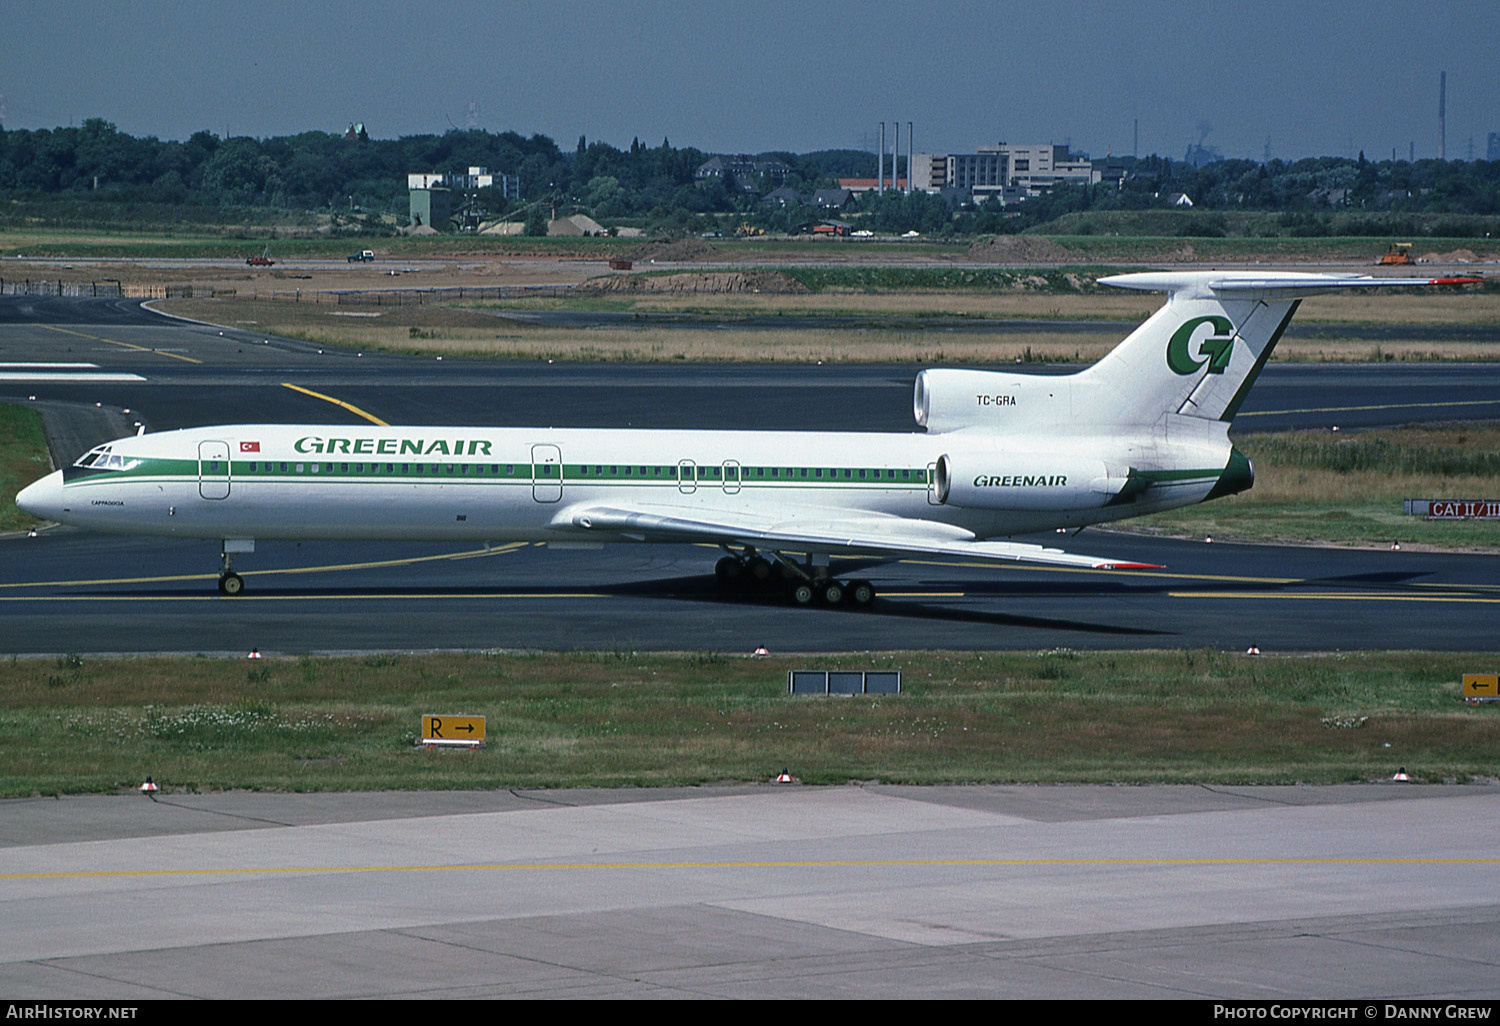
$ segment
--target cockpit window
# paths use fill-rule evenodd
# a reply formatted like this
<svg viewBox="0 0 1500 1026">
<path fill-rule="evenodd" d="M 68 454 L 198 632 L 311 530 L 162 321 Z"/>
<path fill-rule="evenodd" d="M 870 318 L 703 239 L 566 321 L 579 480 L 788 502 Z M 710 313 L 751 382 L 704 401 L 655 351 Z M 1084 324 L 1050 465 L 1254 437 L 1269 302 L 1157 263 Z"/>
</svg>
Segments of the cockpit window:
<svg viewBox="0 0 1500 1026">
<path fill-rule="evenodd" d="M 139 464 L 139 460 L 125 457 L 111 453 L 108 446 L 101 446 L 89 451 L 75 462 L 75 466 L 82 467 L 91 467 L 95 469 L 121 471 L 133 469 Z"/>
</svg>

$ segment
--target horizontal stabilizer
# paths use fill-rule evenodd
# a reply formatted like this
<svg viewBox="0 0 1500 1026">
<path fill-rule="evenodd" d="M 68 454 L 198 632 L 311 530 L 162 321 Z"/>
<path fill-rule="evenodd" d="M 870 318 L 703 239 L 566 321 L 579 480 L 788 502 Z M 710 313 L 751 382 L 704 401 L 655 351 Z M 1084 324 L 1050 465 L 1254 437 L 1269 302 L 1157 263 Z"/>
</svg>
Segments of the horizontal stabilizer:
<svg viewBox="0 0 1500 1026">
<path fill-rule="evenodd" d="M 1160 271 L 1100 277 L 1099 283 L 1121 288 L 1168 293 L 1167 303 L 1099 362 L 1075 378 L 1093 394 L 1076 403 L 1095 421 L 1113 430 L 1125 424 L 1155 429 L 1163 416 L 1174 416 L 1226 423 L 1232 421 L 1303 299 L 1310 296 L 1379 288 L 1473 284 L 1482 278 L 1381 278 L 1368 275 L 1253 271 Z"/>
<path fill-rule="evenodd" d="M 1400 278 L 1364 275 L 1294 272 L 1201 272 L 1148 272 L 1117 275 L 1100 278 L 1099 283 L 1125 289 L 1162 292 L 1185 298 L 1211 298 L 1298 299 L 1313 295 L 1364 289 L 1391 287 L 1450 286 L 1484 283 L 1485 278 L 1475 277 Z"/>
</svg>

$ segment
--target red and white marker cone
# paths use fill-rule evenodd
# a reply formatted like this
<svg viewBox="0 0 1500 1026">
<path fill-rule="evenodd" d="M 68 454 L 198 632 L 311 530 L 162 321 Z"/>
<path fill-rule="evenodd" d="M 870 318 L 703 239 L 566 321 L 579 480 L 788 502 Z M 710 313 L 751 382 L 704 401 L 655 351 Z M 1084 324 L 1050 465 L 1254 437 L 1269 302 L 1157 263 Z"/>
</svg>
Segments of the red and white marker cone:
<svg viewBox="0 0 1500 1026">
<path fill-rule="evenodd" d="M 1405 782 L 1409 781 L 1409 777 L 1404 768 L 1405 767 L 1400 767 L 1396 773 L 1392 778 L 1393 781 L 1400 781 Z"/>
<path fill-rule="evenodd" d="M 785 767 L 782 772 L 776 777 L 774 782 L 783 783 L 789 783 L 794 781 Z"/>
<path fill-rule="evenodd" d="M 159 787 L 153 782 L 151 777 L 148 776 L 143 784 L 137 789 L 142 793 L 152 793 L 158 791 Z"/>
</svg>

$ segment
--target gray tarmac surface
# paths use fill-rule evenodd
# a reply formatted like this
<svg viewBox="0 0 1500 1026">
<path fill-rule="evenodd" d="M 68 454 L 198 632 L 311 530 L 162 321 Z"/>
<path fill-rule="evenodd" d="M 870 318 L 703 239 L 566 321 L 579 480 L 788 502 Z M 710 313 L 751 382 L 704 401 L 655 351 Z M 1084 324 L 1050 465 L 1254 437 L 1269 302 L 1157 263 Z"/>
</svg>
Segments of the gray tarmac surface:
<svg viewBox="0 0 1500 1026">
<path fill-rule="evenodd" d="M 1078 551 L 1167 564 L 1167 570 L 1104 572 L 911 560 L 892 563 L 835 561 L 834 572 L 873 579 L 882 594 L 870 610 L 789 607 L 777 598 L 722 593 L 711 576 L 718 549 L 692 546 L 613 546 L 591 551 L 559 551 L 536 547 L 416 544 L 266 543 L 235 563 L 246 579 L 246 593 L 231 600 L 217 595 L 217 545 L 55 531 L 0 541 L 0 653 L 29 655 L 130 652 L 297 653 L 448 649 L 612 649 L 806 652 L 916 649 L 1115 649 L 1207 647 L 1230 650 L 1437 649 L 1468 651 L 1491 649 L 1500 594 L 1500 556 L 1207 544 L 1088 531 L 1065 544 Z M 1032 539 L 1057 544 L 1057 535 Z"/>
<path fill-rule="evenodd" d="M 615 546 L 596 553 L 508 547 L 472 558 L 473 546 L 265 544 L 235 564 L 249 583 L 244 597 L 222 600 L 213 586 L 219 559 L 212 543 L 103 537 L 57 529 L 37 538 L 0 539 L 0 652 L 300 651 L 501 647 L 617 647 L 803 651 L 858 648 L 1257 647 L 1267 650 L 1387 647 L 1471 649 L 1488 646 L 1500 593 L 1497 557 L 1188 543 L 1087 531 L 1073 540 L 1047 534 L 1033 540 L 1111 557 L 1169 565 L 1165 573 L 1102 573 L 909 562 L 858 565 L 883 593 L 871 614 L 787 608 L 773 601 L 722 596 L 711 584 L 716 550 L 687 546 Z M 34 404 L 42 413 L 59 463 L 140 423 L 153 430 L 229 422 L 362 422 L 354 413 L 287 384 L 349 402 L 392 423 L 911 430 L 910 393 L 917 367 L 482 363 L 367 355 L 162 318 L 123 301 L 21 298 L 0 299 L 0 399 Z M 1500 364 L 1308 365 L 1269 366 L 1236 423 L 1236 432 L 1337 425 L 1344 429 L 1420 420 L 1500 416 Z"/>
<path fill-rule="evenodd" d="M 0 801 L 0 994 L 9 999 L 617 997 L 999 997 L 1486 1000 L 1499 995 L 1500 893 L 1494 886 L 1500 787 L 1386 785 L 1335 787 L 734 787 L 649 791 L 103 796 Z M 526 547 L 473 557 L 462 546 L 262 546 L 239 601 L 213 595 L 214 547 L 59 532 L 0 540 L 0 649 L 12 652 L 473 647 L 630 644 L 734 650 L 766 642 L 774 648 L 1148 646 L 1485 647 L 1492 630 L 1497 558 L 1202 545 L 1085 532 L 1074 546 L 1173 564 L 1166 576 L 1009 572 L 912 562 L 878 567 L 887 595 L 869 615 L 724 600 L 710 590 L 711 552 L 690 547 L 621 548 L 586 557 Z M 39 403 L 66 448 L 86 448 L 128 418 L 158 429 L 224 421 L 352 421 L 347 411 L 282 387 L 284 380 L 338 396 L 394 422 L 758 426 L 908 430 L 912 368 L 617 367 L 448 364 L 317 352 L 313 345 L 157 322 L 121 305 L 50 306 L 0 303 L 0 362 L 89 362 L 145 381 L 0 379 L 0 398 Z M 1243 415 L 1244 428 L 1500 416 L 1499 366 L 1271 367 Z"/>
<path fill-rule="evenodd" d="M 801 787 L 796 784 L 652 791 L 311 795 L 214 794 L 40 799 L 0 802 L 0 993 L 10 1000 L 214 998 L 856 998 L 1011 997 L 1492 1001 L 1500 994 L 1500 901 L 1493 886 L 1500 787 L 1383 785 L 1335 787 Z"/>
</svg>

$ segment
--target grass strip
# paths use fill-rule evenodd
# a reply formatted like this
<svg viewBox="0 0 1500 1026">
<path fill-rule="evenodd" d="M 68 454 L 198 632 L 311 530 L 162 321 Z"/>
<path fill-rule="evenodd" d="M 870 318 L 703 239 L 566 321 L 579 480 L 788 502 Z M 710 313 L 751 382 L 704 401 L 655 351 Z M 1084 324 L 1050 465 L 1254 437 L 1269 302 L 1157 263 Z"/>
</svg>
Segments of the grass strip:
<svg viewBox="0 0 1500 1026">
<path fill-rule="evenodd" d="M 768 780 L 784 768 L 809 784 L 867 780 L 927 784 L 977 782 L 1330 782 L 1386 779 L 1403 765 L 1415 780 L 1459 782 L 1496 775 L 1500 708 L 1461 702 L 1461 674 L 1495 670 L 1496 656 L 1421 652 L 1258 657 L 1209 651 L 1087 653 L 1057 650 L 1035 653 L 922 652 L 755 659 L 707 653 L 432 654 L 263 659 L 65 657 L 0 663 L 0 796 L 111 791 L 136 788 L 149 773 L 169 791 L 223 789 L 330 790 L 673 785 Z M 899 696 L 811 698 L 786 694 L 789 668 L 902 669 L 905 693 Z M 489 746 L 478 751 L 422 750 L 415 744 L 423 713 L 488 716 Z"/>
<path fill-rule="evenodd" d="M 1401 513 L 1403 499 L 1500 499 L 1500 424 L 1477 422 L 1407 427 L 1356 432 L 1304 431 L 1248 435 L 1235 442 L 1256 468 L 1256 484 L 1249 492 L 1125 523 L 1126 528 L 1185 536 L 1368 545 L 1402 542 L 1454 549 L 1500 549 L 1500 520 L 1434 521 Z"/>
<path fill-rule="evenodd" d="M 22 488 L 45 475 L 52 468 L 39 415 L 33 410 L 20 406 L 0 404 L 0 531 L 26 530 L 36 525 L 36 519 L 16 508 L 15 497 Z"/>
</svg>

